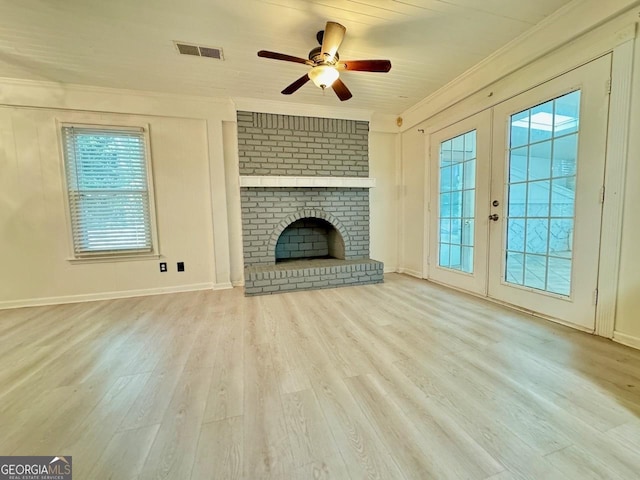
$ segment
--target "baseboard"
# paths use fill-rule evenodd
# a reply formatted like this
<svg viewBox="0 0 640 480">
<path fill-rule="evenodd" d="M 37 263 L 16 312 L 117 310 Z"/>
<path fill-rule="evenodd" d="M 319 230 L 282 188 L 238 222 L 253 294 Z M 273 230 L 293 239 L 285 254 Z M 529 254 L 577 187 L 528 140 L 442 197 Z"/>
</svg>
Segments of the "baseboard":
<svg viewBox="0 0 640 480">
<path fill-rule="evenodd" d="M 244 278 L 243 280 L 233 281 L 232 284 L 233 287 L 244 287 L 245 283 Z"/>
<path fill-rule="evenodd" d="M 388 273 L 400 273 L 398 269 L 394 267 L 386 267 L 386 265 L 383 271 L 385 274 Z"/>
<path fill-rule="evenodd" d="M 226 288 L 226 284 L 201 283 L 197 284 L 193 284 L 169 287 L 121 291 L 53 297 L 49 297 L 0 302 L 0 310 L 7 309 L 41 306 L 86 302 L 91 301 L 106 300 L 173 293 L 177 293 L 213 289 L 232 288 L 230 282 Z"/>
<path fill-rule="evenodd" d="M 636 349 L 640 349 L 640 337 L 637 337 L 615 331 L 614 330 L 613 340 L 619 343 Z"/>
<path fill-rule="evenodd" d="M 405 274 L 421 279 L 423 279 L 422 272 L 416 271 L 411 269 L 399 268 L 398 267 L 397 272 L 398 273 Z"/>
<path fill-rule="evenodd" d="M 212 286 L 212 289 L 215 290 L 219 290 L 232 289 L 234 285 L 230 282 L 225 282 L 223 283 L 218 283 Z"/>
</svg>

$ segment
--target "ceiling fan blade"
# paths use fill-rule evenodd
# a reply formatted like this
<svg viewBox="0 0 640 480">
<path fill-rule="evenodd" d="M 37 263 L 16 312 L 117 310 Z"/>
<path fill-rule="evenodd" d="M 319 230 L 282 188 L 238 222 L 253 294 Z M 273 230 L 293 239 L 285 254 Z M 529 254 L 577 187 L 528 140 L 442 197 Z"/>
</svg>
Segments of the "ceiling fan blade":
<svg viewBox="0 0 640 480">
<path fill-rule="evenodd" d="M 309 65 L 313 65 L 313 63 L 309 60 L 298 57 L 293 56 L 269 51 L 261 50 L 256 54 L 260 57 L 291 62 L 299 63 Z"/>
<path fill-rule="evenodd" d="M 351 98 L 352 94 L 344 83 L 339 78 L 334 81 L 332 85 L 334 91 L 341 101 L 345 101 Z"/>
<path fill-rule="evenodd" d="M 351 61 L 347 60 L 338 63 L 337 68 L 340 69 L 354 71 L 377 72 L 389 72 L 391 68 L 391 62 L 388 60 L 355 60 Z"/>
<path fill-rule="evenodd" d="M 310 79 L 307 73 L 305 75 L 301 77 L 285 88 L 281 93 L 287 95 L 289 95 L 295 92 L 310 80 Z"/>
<path fill-rule="evenodd" d="M 332 62 L 338 49 L 342 42 L 346 31 L 345 27 L 335 22 L 327 22 L 324 32 L 321 50 L 322 58 L 329 62 Z"/>
</svg>

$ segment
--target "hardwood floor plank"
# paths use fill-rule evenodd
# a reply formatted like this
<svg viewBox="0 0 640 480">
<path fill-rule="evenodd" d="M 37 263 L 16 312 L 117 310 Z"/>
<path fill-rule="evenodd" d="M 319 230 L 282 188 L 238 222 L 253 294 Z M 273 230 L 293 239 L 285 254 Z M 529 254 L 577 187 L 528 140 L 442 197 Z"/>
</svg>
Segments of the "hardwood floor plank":
<svg viewBox="0 0 640 480">
<path fill-rule="evenodd" d="M 543 455 L 565 448 L 573 443 L 566 433 L 549 421 L 549 411 L 535 399 L 523 398 L 519 385 L 501 382 L 501 378 L 492 375 L 474 362 L 466 362 L 458 356 L 450 356 L 442 359 L 437 366 L 450 375 L 454 379 L 461 390 L 467 392 L 474 400 L 476 405 L 490 412 L 500 412 L 500 422 Z"/>
<path fill-rule="evenodd" d="M 82 462 L 83 456 L 74 454 L 74 475 L 80 478 L 111 480 L 133 480 L 138 478 L 159 429 L 160 425 L 153 425 L 115 433 L 106 447 L 100 452 L 94 452 L 94 457 L 98 456 L 98 460 L 89 472 L 84 472 L 78 468 L 78 461 Z"/>
<path fill-rule="evenodd" d="M 294 324 L 298 339 L 303 342 L 308 356 L 305 361 L 307 373 L 312 369 L 330 365 L 339 371 L 342 377 L 357 375 L 360 368 L 359 358 L 357 364 L 348 348 L 341 348 L 338 334 L 334 331 L 341 324 L 334 318 L 339 316 L 331 312 L 327 315 L 316 292 L 308 292 L 304 291 L 289 295 L 291 299 L 291 307 L 295 314 Z M 306 321 L 300 321 L 303 317 Z"/>
<path fill-rule="evenodd" d="M 88 474 L 93 465 L 92 461 L 100 457 L 101 453 L 111 445 L 119 425 L 126 414 L 128 407 L 139 395 L 148 380 L 149 374 L 139 374 L 119 378 L 91 412 L 86 417 L 80 425 L 71 433 L 69 443 L 60 448 L 74 457 L 74 474 L 81 478 L 93 478 Z M 131 457 L 135 464 L 136 459 Z"/>
<path fill-rule="evenodd" d="M 265 303 L 266 315 L 277 318 L 277 330 L 272 342 L 270 343 L 271 355 L 277 380 L 279 385 L 280 393 L 285 394 L 311 389 L 310 382 L 304 368 L 306 355 L 299 351 L 298 346 L 295 340 L 294 325 L 296 321 L 292 311 L 287 309 L 282 295 L 272 296 L 271 306 Z"/>
<path fill-rule="evenodd" d="M 378 374 L 368 376 L 369 380 L 394 403 L 401 409 L 403 413 L 420 433 L 421 437 L 430 441 L 434 438 L 444 437 L 442 444 L 447 445 L 449 453 L 456 456 L 456 462 L 461 464 L 471 471 L 480 472 L 486 476 L 494 473 L 503 471 L 505 467 L 493 457 L 473 439 L 469 432 L 459 425 L 454 412 L 438 403 L 434 398 L 427 397 L 423 391 L 411 382 L 407 382 L 407 377 L 394 365 L 390 365 Z"/>
<path fill-rule="evenodd" d="M 15 427 L 3 433 L 3 450 L 13 455 L 46 455 L 46 453 L 29 453 L 33 451 L 44 452 L 46 448 L 56 450 L 72 442 L 74 432 L 94 409 L 111 385 L 99 385 L 66 386 L 43 392 L 35 402 L 16 419 Z"/>
<path fill-rule="evenodd" d="M 450 440 L 447 432 L 440 430 L 434 422 L 429 425 L 430 437 L 424 437 L 406 415 L 376 387 L 375 383 L 365 376 L 346 378 L 346 383 L 371 424 L 375 426 L 381 440 L 398 463 L 405 477 L 418 480 L 426 478 L 453 479 L 465 478 L 470 479 L 481 479 L 486 476 L 483 472 L 469 466 L 463 457 L 459 456 L 455 445 Z"/>
<path fill-rule="evenodd" d="M 245 380 L 244 384 L 243 447 L 243 478 L 286 478 L 291 475 L 294 464 L 281 400 L 268 345 L 250 343 L 259 336 L 250 331 L 245 340 Z M 258 325 L 259 319 L 253 318 L 256 328 L 263 328 Z"/>
<path fill-rule="evenodd" d="M 541 478 L 556 478 L 559 474 L 544 458 L 541 451 L 534 448 L 524 439 L 503 424 L 501 415 L 502 411 L 485 407 L 474 399 L 473 393 L 463 389 L 463 383 L 450 379 L 447 374 L 424 370 L 424 364 L 420 365 L 410 361 L 402 361 L 395 363 L 405 375 L 429 397 L 446 409 L 454 416 L 460 428 L 466 431 L 480 446 L 505 467 L 521 478 L 534 480 Z"/>
<path fill-rule="evenodd" d="M 285 418 L 287 423 L 287 429 L 295 465 L 300 467 L 311 464 L 319 464 L 324 459 L 340 455 L 330 431 L 313 391 L 307 390 L 283 395 L 282 398 Z"/>
<path fill-rule="evenodd" d="M 216 347 L 212 344 L 210 348 L 213 353 L 213 361 L 211 385 L 208 395 L 204 421 L 209 422 L 243 415 L 244 377 L 244 316 L 241 305 L 230 305 L 222 323 Z"/>
<path fill-rule="evenodd" d="M 534 395 L 542 397 L 561 408 L 568 414 L 581 419 L 588 418 L 590 425 L 601 431 L 606 431 L 640 416 L 640 409 L 633 408 L 629 405 L 624 406 L 604 388 L 576 377 L 572 373 L 531 355 L 511 344 L 497 344 L 484 350 L 481 355 L 485 363 L 496 367 L 498 371 L 512 378 L 516 378 L 519 384 Z M 467 356 L 476 354 L 470 352 L 461 354 Z"/>
<path fill-rule="evenodd" d="M 314 391 L 318 400 L 333 436 L 352 478 L 383 479 L 391 478 L 403 479 L 407 478 L 399 468 L 395 460 L 386 449 L 380 440 L 374 428 L 368 421 L 360 409 L 358 402 L 353 397 L 346 386 L 336 372 L 328 368 L 316 368 L 310 375 Z"/>
<path fill-rule="evenodd" d="M 598 480 L 602 479 L 615 480 L 624 480 L 631 477 L 620 476 L 597 457 L 586 453 L 581 449 L 575 446 L 570 446 L 545 456 L 546 460 L 567 477 L 573 477 L 581 479 L 587 479 Z"/>
<path fill-rule="evenodd" d="M 639 451 L 640 451 L 640 416 L 638 416 L 628 423 L 621 425 L 606 432 L 608 437 L 614 438 L 619 442 Z"/>
<path fill-rule="evenodd" d="M 215 363 L 216 355 L 218 351 L 219 341 L 226 322 L 226 312 L 218 313 L 208 312 L 204 309 L 199 312 L 194 312 L 193 322 L 201 326 L 185 362 L 185 371 L 196 369 L 207 368 L 213 369 Z"/>
<path fill-rule="evenodd" d="M 348 480 L 352 479 L 344 462 L 343 458 L 339 455 L 335 455 L 324 459 L 312 462 L 297 468 L 291 478 L 300 479 L 327 480 Z"/>
<path fill-rule="evenodd" d="M 511 472 L 507 470 L 504 471 L 496 474 L 486 478 L 485 480 L 516 480 L 520 477 L 518 477 Z"/>
<path fill-rule="evenodd" d="M 619 471 L 621 476 L 626 477 L 633 476 L 635 472 L 640 471 L 640 458 L 625 445 L 616 441 L 606 441 L 605 436 L 592 427 L 588 417 L 579 419 L 570 415 L 555 404 L 536 394 L 527 390 L 520 385 L 518 380 L 499 372 L 498 367 L 493 363 L 483 363 L 478 367 L 467 369 L 474 372 L 480 377 L 478 381 L 493 387 L 494 391 L 510 393 L 505 404 L 514 405 L 520 405 L 524 412 L 528 411 L 530 417 L 538 419 L 536 423 L 544 424 L 545 428 L 555 430 L 555 437 L 574 444 L 589 451 L 598 451 L 600 459 L 608 464 L 616 465 L 615 471 Z M 529 442 L 538 436 L 528 435 Z M 472 365 L 468 363 L 464 367 Z"/>
<path fill-rule="evenodd" d="M 190 480 L 205 480 L 214 479 L 237 480 L 242 479 L 243 457 L 243 417 L 230 417 L 224 419 L 203 424 L 200 434 L 196 456 Z"/>
<path fill-rule="evenodd" d="M 176 387 L 145 462 L 139 480 L 189 478 L 193 467 L 200 431 L 202 424 L 208 391 L 210 386 L 211 376 L 209 369 L 187 371 L 180 380 Z"/>
<path fill-rule="evenodd" d="M 249 297 L 243 300 L 244 312 L 243 322 L 245 326 L 245 339 L 248 343 L 253 345 L 264 344 L 268 344 L 270 339 L 268 330 L 263 317 L 262 302 L 265 300 L 261 297 Z"/>
<path fill-rule="evenodd" d="M 184 366 L 179 365 L 165 371 L 149 374 L 149 378 L 146 382 L 139 396 L 133 401 L 120 425 L 118 430 L 138 429 L 140 427 L 153 425 L 161 422 L 171 401 L 171 397 L 181 379 L 184 370 Z"/>
</svg>

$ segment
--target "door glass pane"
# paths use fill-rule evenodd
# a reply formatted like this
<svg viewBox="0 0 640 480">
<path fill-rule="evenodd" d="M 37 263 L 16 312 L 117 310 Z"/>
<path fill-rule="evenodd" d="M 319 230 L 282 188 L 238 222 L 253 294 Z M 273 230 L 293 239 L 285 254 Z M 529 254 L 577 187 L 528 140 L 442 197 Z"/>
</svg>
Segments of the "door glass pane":
<svg viewBox="0 0 640 480">
<path fill-rule="evenodd" d="M 510 218 L 512 219 L 508 219 L 507 250 L 510 252 L 524 252 L 525 219 Z"/>
<path fill-rule="evenodd" d="M 439 265 L 442 267 L 449 267 L 450 257 L 450 244 L 446 243 L 441 243 L 439 246 L 440 250 L 439 255 Z"/>
<path fill-rule="evenodd" d="M 548 179 L 550 176 L 552 143 L 550 140 L 534 144 L 530 148 L 528 168 L 528 180 L 543 179 Z"/>
<path fill-rule="evenodd" d="M 508 196 L 510 200 L 508 207 L 508 214 L 509 218 L 525 218 L 525 210 L 527 198 L 527 183 L 513 183 L 509 185 Z"/>
<path fill-rule="evenodd" d="M 440 143 L 439 172 L 439 230 L 438 234 L 439 266 L 468 273 L 473 273 L 474 225 L 475 207 L 476 132 L 474 130 Z"/>
<path fill-rule="evenodd" d="M 527 218 L 538 217 L 548 217 L 549 211 L 549 196 L 550 184 L 549 180 L 542 180 L 538 181 L 532 181 L 522 185 L 527 185 Z"/>
<path fill-rule="evenodd" d="M 524 284 L 524 254 L 516 253 L 507 250 L 506 273 L 506 281 L 510 283 L 520 284 L 520 285 Z"/>
<path fill-rule="evenodd" d="M 510 173 L 509 177 L 511 182 L 523 181 L 527 179 L 528 151 L 529 150 L 528 146 L 517 148 L 512 148 L 510 151 Z"/>
<path fill-rule="evenodd" d="M 574 222 L 579 120 L 580 91 L 576 91 L 511 115 L 509 156 L 507 221 L 506 266 L 504 277 L 506 282 L 567 296 L 571 290 L 572 252 Z"/>
</svg>

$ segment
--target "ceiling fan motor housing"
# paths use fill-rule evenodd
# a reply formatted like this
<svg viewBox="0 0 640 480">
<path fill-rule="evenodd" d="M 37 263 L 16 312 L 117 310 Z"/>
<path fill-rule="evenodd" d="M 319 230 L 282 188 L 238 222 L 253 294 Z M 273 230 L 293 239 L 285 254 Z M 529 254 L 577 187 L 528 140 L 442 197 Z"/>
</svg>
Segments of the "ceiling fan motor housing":
<svg viewBox="0 0 640 480">
<path fill-rule="evenodd" d="M 322 55 L 321 49 L 322 50 L 321 46 L 320 46 L 310 50 L 308 58 L 317 65 L 323 64 L 332 65 L 336 64 L 339 60 L 339 55 L 337 51 L 335 54 L 332 62 L 328 62 Z"/>
</svg>

